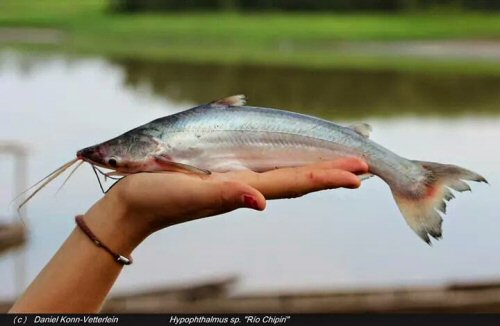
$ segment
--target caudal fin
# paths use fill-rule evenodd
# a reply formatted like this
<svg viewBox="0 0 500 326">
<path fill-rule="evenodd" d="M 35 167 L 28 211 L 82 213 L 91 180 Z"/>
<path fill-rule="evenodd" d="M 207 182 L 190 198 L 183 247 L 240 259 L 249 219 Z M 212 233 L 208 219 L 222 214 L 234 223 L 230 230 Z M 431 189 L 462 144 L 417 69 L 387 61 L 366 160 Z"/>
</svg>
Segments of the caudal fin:
<svg viewBox="0 0 500 326">
<path fill-rule="evenodd" d="M 420 165 L 425 171 L 424 178 L 415 185 L 414 191 L 400 191 L 392 189 L 393 195 L 407 223 L 423 240 L 429 244 L 431 243 L 429 235 L 436 239 L 440 239 L 442 235 L 442 214 L 446 214 L 446 202 L 454 198 L 451 189 L 461 192 L 472 190 L 464 180 L 482 182 L 487 183 L 486 179 L 476 173 L 454 165 L 442 164 L 432 162 L 414 161 L 413 162 Z"/>
</svg>

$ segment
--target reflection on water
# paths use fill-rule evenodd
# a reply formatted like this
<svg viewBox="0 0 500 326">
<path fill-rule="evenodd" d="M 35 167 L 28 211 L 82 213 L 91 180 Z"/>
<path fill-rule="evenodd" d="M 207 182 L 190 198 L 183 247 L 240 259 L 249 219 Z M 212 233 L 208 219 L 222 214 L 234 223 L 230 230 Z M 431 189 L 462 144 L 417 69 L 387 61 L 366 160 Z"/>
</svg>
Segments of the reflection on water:
<svg viewBox="0 0 500 326">
<path fill-rule="evenodd" d="M 425 114 L 451 116 L 469 113 L 480 114 L 500 114 L 500 77 L 394 72 L 327 70 L 312 70 L 287 67 L 199 65 L 175 63 L 163 63 L 126 60 L 112 62 L 122 68 L 126 75 L 126 84 L 134 88 L 146 85 L 150 87 L 155 94 L 176 101 L 187 101 L 195 103 L 202 103 L 210 100 L 214 97 L 240 93 L 244 92 L 250 98 L 250 105 L 277 107 L 335 119 L 354 119 L 367 116 L 396 116 L 404 114 L 419 115 Z"/>
<path fill-rule="evenodd" d="M 243 209 L 223 216 L 185 224 L 155 234 L 134 252 L 135 263 L 121 275 L 115 290 L 123 291 L 216 276 L 237 274 L 243 278 L 239 291 L 311 289 L 440 283 L 452 280 L 487 278 L 500 278 L 498 199 L 500 194 L 499 152 L 500 116 L 492 114 L 476 116 L 477 111 L 492 113 L 498 97 L 494 88 L 500 81 L 495 78 L 400 75 L 386 73 L 297 71 L 294 75 L 281 68 L 219 67 L 113 62 L 101 59 L 69 59 L 57 56 L 42 58 L 0 53 L 0 139 L 14 139 L 24 142 L 31 148 L 29 178 L 32 183 L 72 157 L 78 149 L 114 136 L 135 126 L 213 98 L 239 92 L 248 93 L 254 104 L 305 109 L 312 107 L 327 116 L 322 110 L 340 107 L 342 119 L 363 117 L 374 126 L 373 139 L 406 157 L 455 163 L 472 169 L 487 177 L 492 186 L 474 185 L 472 193 L 461 194 L 450 205 L 444 224 L 444 240 L 429 249 L 405 224 L 386 185 L 374 177 L 357 190 L 326 191 L 291 200 L 272 201 L 263 213 Z M 56 196 L 57 183 L 50 186 L 31 202 L 28 208 L 31 239 L 26 248 L 27 279 L 31 280 L 51 257 L 74 226 L 73 216 L 84 211 L 102 195 L 88 167 L 79 170 L 68 185 Z M 13 296 L 13 255 L 0 258 L 0 298 Z M 13 191 L 0 181 L 0 216 L 6 212 Z M 435 117 L 400 116 L 404 113 L 434 113 L 434 108 L 440 108 Z M 6 180 L 11 172 L 7 165 L 0 165 L 0 180 Z M 450 120 L 446 112 L 468 113 Z M 147 83 L 154 89 L 153 94 L 147 92 Z M 385 118 L 385 113 L 391 113 L 391 119 Z"/>
</svg>

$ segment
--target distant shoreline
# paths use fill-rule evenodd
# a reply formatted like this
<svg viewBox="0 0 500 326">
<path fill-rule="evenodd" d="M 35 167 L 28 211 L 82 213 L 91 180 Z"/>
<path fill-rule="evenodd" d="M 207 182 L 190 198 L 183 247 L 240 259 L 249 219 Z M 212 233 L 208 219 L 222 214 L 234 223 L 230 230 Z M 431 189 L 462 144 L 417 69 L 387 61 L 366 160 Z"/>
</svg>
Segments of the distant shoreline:
<svg viewBox="0 0 500 326">
<path fill-rule="evenodd" d="M 250 64 L 303 67 L 312 69 L 339 68 L 377 70 L 449 72 L 469 74 L 500 75 L 500 14 L 470 12 L 401 14 L 380 14 L 253 13 L 249 14 L 227 13 L 145 13 L 132 15 L 111 13 L 107 7 L 107 2 L 97 0 L 73 3 L 57 0 L 42 2 L 23 0 L 5 0 L 0 3 L 0 48 L 58 51 L 83 55 L 96 55 L 119 59 L 139 59 L 153 61 L 179 61 L 189 63 Z"/>
</svg>

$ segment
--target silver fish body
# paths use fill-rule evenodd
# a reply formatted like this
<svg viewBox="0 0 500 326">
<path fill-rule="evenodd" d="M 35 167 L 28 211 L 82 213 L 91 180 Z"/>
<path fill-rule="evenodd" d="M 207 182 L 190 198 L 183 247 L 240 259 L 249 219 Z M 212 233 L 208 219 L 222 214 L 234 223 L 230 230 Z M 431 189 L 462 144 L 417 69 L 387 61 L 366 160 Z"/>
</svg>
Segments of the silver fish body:
<svg viewBox="0 0 500 326">
<path fill-rule="evenodd" d="M 400 180 L 402 174 L 409 183 L 421 174 L 421 167 L 384 148 L 351 128 L 342 126 L 329 121 L 301 114 L 281 110 L 246 106 L 226 107 L 202 106 L 154 121 L 144 126 L 146 132 L 163 144 L 165 152 L 174 161 L 213 171 L 222 172 L 238 169 L 249 169 L 260 172 L 276 168 L 298 166 L 349 156 L 360 157 L 367 161 L 372 173 L 389 179 L 392 172 L 396 171 Z"/>
<path fill-rule="evenodd" d="M 222 172 L 244 169 L 260 172 L 283 167 L 292 167 L 344 157 L 360 157 L 368 163 L 371 173 L 383 179 L 390 187 L 394 197 L 409 226 L 426 242 L 430 242 L 429 235 L 440 239 L 442 218 L 438 211 L 444 212 L 446 206 L 445 202 L 453 197 L 450 188 L 460 191 L 471 189 L 461 180 L 486 181 L 483 177 L 471 171 L 452 165 L 409 160 L 398 155 L 368 139 L 368 125 L 348 127 L 315 117 L 277 109 L 243 106 L 243 97 L 234 96 L 152 121 L 111 140 L 84 150 L 94 155 L 78 155 L 89 158 L 97 164 L 115 169 L 134 167 L 135 171 L 162 169 L 160 165 L 148 165 L 148 158 L 154 157 L 203 170 Z M 110 167 L 108 163 L 110 158 L 119 162 Z"/>
</svg>

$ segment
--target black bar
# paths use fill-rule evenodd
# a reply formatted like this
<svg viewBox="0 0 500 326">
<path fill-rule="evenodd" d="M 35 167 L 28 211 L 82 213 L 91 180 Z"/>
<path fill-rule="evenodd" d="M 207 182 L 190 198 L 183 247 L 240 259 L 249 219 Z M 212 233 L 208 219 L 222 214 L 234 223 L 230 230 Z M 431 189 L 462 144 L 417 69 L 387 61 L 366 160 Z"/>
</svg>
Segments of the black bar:
<svg viewBox="0 0 500 326">
<path fill-rule="evenodd" d="M 316 325 L 355 326 L 359 325 L 382 326 L 398 325 L 409 326 L 428 326 L 432 325 L 449 326 L 473 325 L 477 326 L 488 325 L 500 325 L 500 315 L 490 314 L 360 314 L 356 315 L 342 314 L 208 314 L 101 314 L 97 315 L 89 314 L 85 315 L 81 314 L 2 314 L 0 318 L 0 325 L 114 325 L 196 325 L 285 325 L 289 326 L 300 325 Z"/>
</svg>

